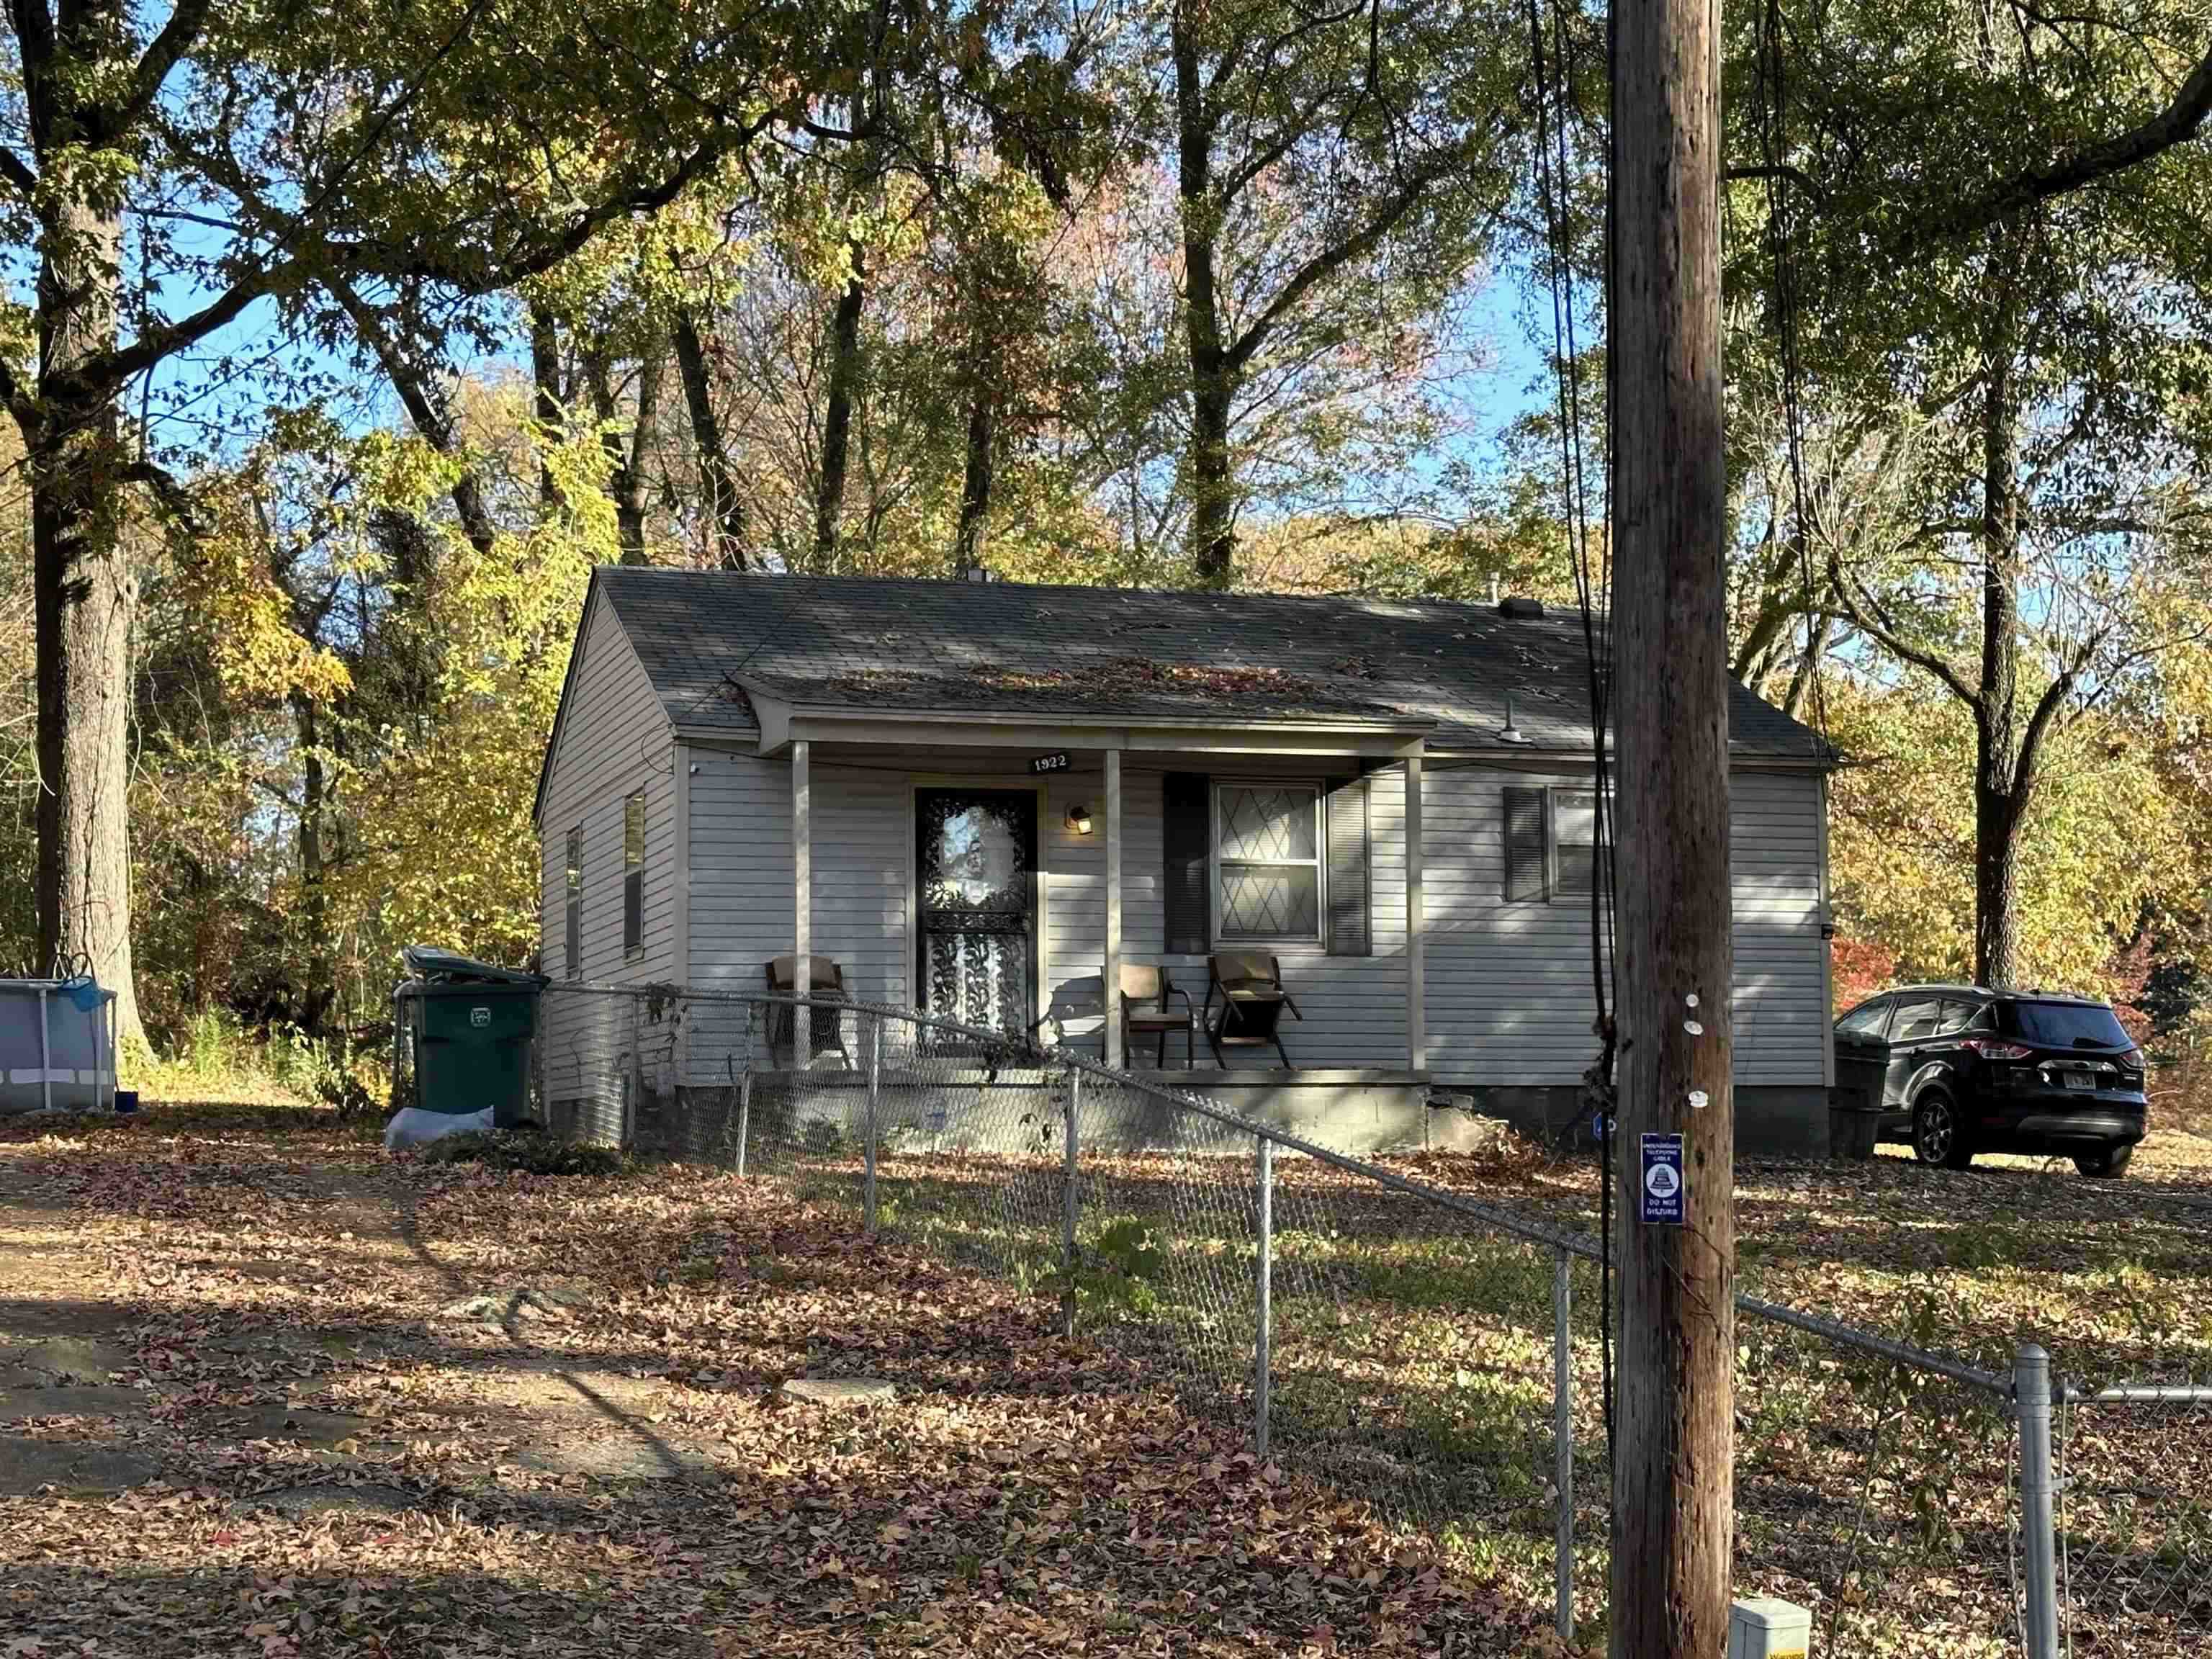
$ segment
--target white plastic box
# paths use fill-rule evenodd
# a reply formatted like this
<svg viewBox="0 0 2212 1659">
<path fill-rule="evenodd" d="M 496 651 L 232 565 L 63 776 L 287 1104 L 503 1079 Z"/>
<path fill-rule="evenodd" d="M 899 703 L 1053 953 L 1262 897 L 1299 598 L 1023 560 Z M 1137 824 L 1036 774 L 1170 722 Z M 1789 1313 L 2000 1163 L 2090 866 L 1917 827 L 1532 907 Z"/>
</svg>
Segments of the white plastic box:
<svg viewBox="0 0 2212 1659">
<path fill-rule="evenodd" d="M 1811 1615 L 1808 1610 L 1776 1598 L 1759 1597 L 1733 1603 L 1729 1630 L 1729 1659 L 1805 1659 L 1810 1646 Z"/>
</svg>

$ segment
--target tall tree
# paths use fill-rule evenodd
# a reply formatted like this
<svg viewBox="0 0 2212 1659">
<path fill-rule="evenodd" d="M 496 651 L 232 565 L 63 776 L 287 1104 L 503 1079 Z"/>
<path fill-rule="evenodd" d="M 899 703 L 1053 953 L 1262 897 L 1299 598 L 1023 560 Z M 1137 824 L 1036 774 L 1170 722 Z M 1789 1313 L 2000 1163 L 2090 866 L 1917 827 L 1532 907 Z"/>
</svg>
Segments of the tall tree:
<svg viewBox="0 0 2212 1659">
<path fill-rule="evenodd" d="M 26 302 L 37 364 L 0 363 L 0 394 L 23 438 L 33 498 L 39 710 L 39 950 L 42 959 L 81 956 L 118 993 L 118 1030 L 138 1034 L 131 955 L 125 803 L 129 643 L 137 591 L 119 539 L 130 484 L 173 496 L 166 474 L 121 428 L 122 392 L 175 354 L 216 335 L 264 301 L 287 304 L 325 272 L 432 282 L 460 295 L 485 295 L 564 258 L 608 222 L 659 205 L 762 129 L 806 55 L 805 9 L 730 6 L 722 15 L 615 0 L 549 10 L 518 0 L 475 0 L 459 11 L 439 4 L 247 7 L 233 0 L 179 0 L 158 27 L 123 0 L 13 0 L 9 70 L 23 90 L 20 130 L 0 152 L 10 214 L 37 252 L 37 276 Z M 268 223 L 228 187 L 238 179 L 286 209 Z M 139 214 L 137 280 L 126 275 L 125 212 Z M 172 240 L 167 228 L 186 220 L 194 234 Z"/>
<path fill-rule="evenodd" d="M 2171 532 L 2179 487 L 2203 463 L 2186 413 L 2197 334 L 2212 319 L 2212 265 L 2196 224 L 2212 199 L 2212 147 L 2202 142 L 2212 67 L 2212 27 L 2200 9 L 2171 0 L 2095 0 L 2058 18 L 2031 7 L 1958 8 L 1934 0 L 1871 0 L 1822 12 L 1790 34 L 1791 139 L 1778 164 L 1790 182 L 1803 314 L 1805 395 L 1814 421 L 1908 459 L 1914 512 L 1902 541 L 1870 562 L 1844 557 L 1840 538 L 1815 523 L 1802 529 L 1827 550 L 1818 605 L 1832 610 L 1960 702 L 1975 727 L 1975 971 L 1986 983 L 2015 983 L 2023 969 L 2018 917 L 2021 847 L 2055 732 L 2126 682 L 2147 655 L 2182 637 L 2160 628 L 2154 563 L 2187 543 Z M 1749 238 L 1734 273 L 1763 292 L 1777 283 L 1771 248 Z"/>
<path fill-rule="evenodd" d="M 1302 333 L 1296 352 L 1326 351 L 1369 307 L 1383 301 L 1413 311 L 1449 289 L 1470 267 L 1507 203 L 1511 173 L 1507 140 L 1517 124 L 1519 34 L 1505 9 L 1387 3 L 1340 7 L 1306 0 L 1175 0 L 1168 9 L 1166 56 L 1173 93 L 1169 142 L 1176 155 L 1189 418 L 1190 557 L 1202 584 L 1224 588 L 1231 580 L 1240 497 L 1232 433 L 1239 394 L 1259 357 L 1286 333 Z"/>
</svg>

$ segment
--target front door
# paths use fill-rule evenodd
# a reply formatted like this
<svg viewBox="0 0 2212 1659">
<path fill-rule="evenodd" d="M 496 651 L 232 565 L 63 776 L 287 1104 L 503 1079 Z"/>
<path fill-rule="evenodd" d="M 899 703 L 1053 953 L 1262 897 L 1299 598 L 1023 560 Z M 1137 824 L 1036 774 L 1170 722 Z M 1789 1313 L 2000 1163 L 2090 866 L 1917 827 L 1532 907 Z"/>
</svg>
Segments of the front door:
<svg viewBox="0 0 2212 1659">
<path fill-rule="evenodd" d="M 916 794 L 917 894 L 920 912 L 918 978 L 924 1010 L 966 1024 L 1020 1036 L 1030 1024 L 1036 976 L 1036 796 L 1031 791 L 922 789 Z"/>
</svg>

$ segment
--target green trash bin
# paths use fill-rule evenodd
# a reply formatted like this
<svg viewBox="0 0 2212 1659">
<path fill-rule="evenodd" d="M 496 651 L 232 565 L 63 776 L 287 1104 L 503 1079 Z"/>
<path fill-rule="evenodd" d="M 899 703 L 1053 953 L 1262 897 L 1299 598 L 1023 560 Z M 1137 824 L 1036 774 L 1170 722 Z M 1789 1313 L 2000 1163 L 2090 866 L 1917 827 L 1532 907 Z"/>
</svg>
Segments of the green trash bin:
<svg viewBox="0 0 2212 1659">
<path fill-rule="evenodd" d="M 462 1116 L 491 1108 L 495 1126 L 510 1128 L 532 1121 L 532 1060 L 544 976 L 498 967 L 443 951 L 412 947 L 402 954 L 411 975 L 394 993 L 395 1039 L 395 1105 Z"/>
</svg>

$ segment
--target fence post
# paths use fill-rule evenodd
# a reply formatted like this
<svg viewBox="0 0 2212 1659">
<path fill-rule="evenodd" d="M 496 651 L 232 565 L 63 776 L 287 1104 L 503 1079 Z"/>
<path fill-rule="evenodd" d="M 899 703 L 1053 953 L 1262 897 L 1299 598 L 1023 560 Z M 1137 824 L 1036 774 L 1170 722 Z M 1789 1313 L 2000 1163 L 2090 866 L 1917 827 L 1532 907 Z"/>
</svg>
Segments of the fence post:
<svg viewBox="0 0 2212 1659">
<path fill-rule="evenodd" d="M 39 1024 L 40 1080 L 41 1086 L 41 1106 L 47 1110 L 52 1110 L 52 1075 L 49 1024 L 48 991 L 42 986 L 38 991 L 37 1014 Z"/>
<path fill-rule="evenodd" d="M 1273 1164 L 1272 1142 L 1263 1133 L 1257 1139 L 1258 1168 L 1255 1434 L 1255 1455 L 1263 1463 L 1268 1455 L 1271 1382 L 1272 1303 Z"/>
<path fill-rule="evenodd" d="M 1063 1334 L 1072 1337 L 1074 1334 L 1077 1311 L 1076 1282 L 1079 1206 L 1079 1117 L 1081 1097 L 1081 1071 L 1070 1066 L 1067 1073 L 1068 1085 L 1065 1144 L 1062 1231 L 1062 1270 L 1064 1284 L 1062 1300 Z"/>
<path fill-rule="evenodd" d="M 1554 1481 L 1558 1504 L 1555 1554 L 1556 1629 L 1562 1641 L 1571 1644 L 1574 1631 L 1573 1585 L 1573 1453 L 1571 1256 L 1564 1248 L 1554 1248 L 1553 1262 Z"/>
<path fill-rule="evenodd" d="M 756 1023 L 758 1012 L 757 1006 L 748 1002 L 744 1070 L 740 1082 L 738 1108 L 736 1175 L 741 1182 L 745 1176 L 748 1154 L 750 1109 L 754 1080 L 754 1049 Z"/>
<path fill-rule="evenodd" d="M 870 1031 L 865 1139 L 865 1182 L 864 1202 L 865 1231 L 872 1237 L 878 1230 L 878 1147 L 882 1027 L 881 1015 L 869 1014 L 868 1018 Z"/>
<path fill-rule="evenodd" d="M 2051 1382 L 2049 1355 L 2040 1346 L 2028 1342 L 2017 1351 L 2014 1366 L 2014 1392 L 2020 1439 L 2021 1528 L 2025 1555 L 2026 1622 L 2025 1634 L 2027 1659 L 2057 1659 L 2058 1650 L 2051 1433 Z"/>
</svg>

